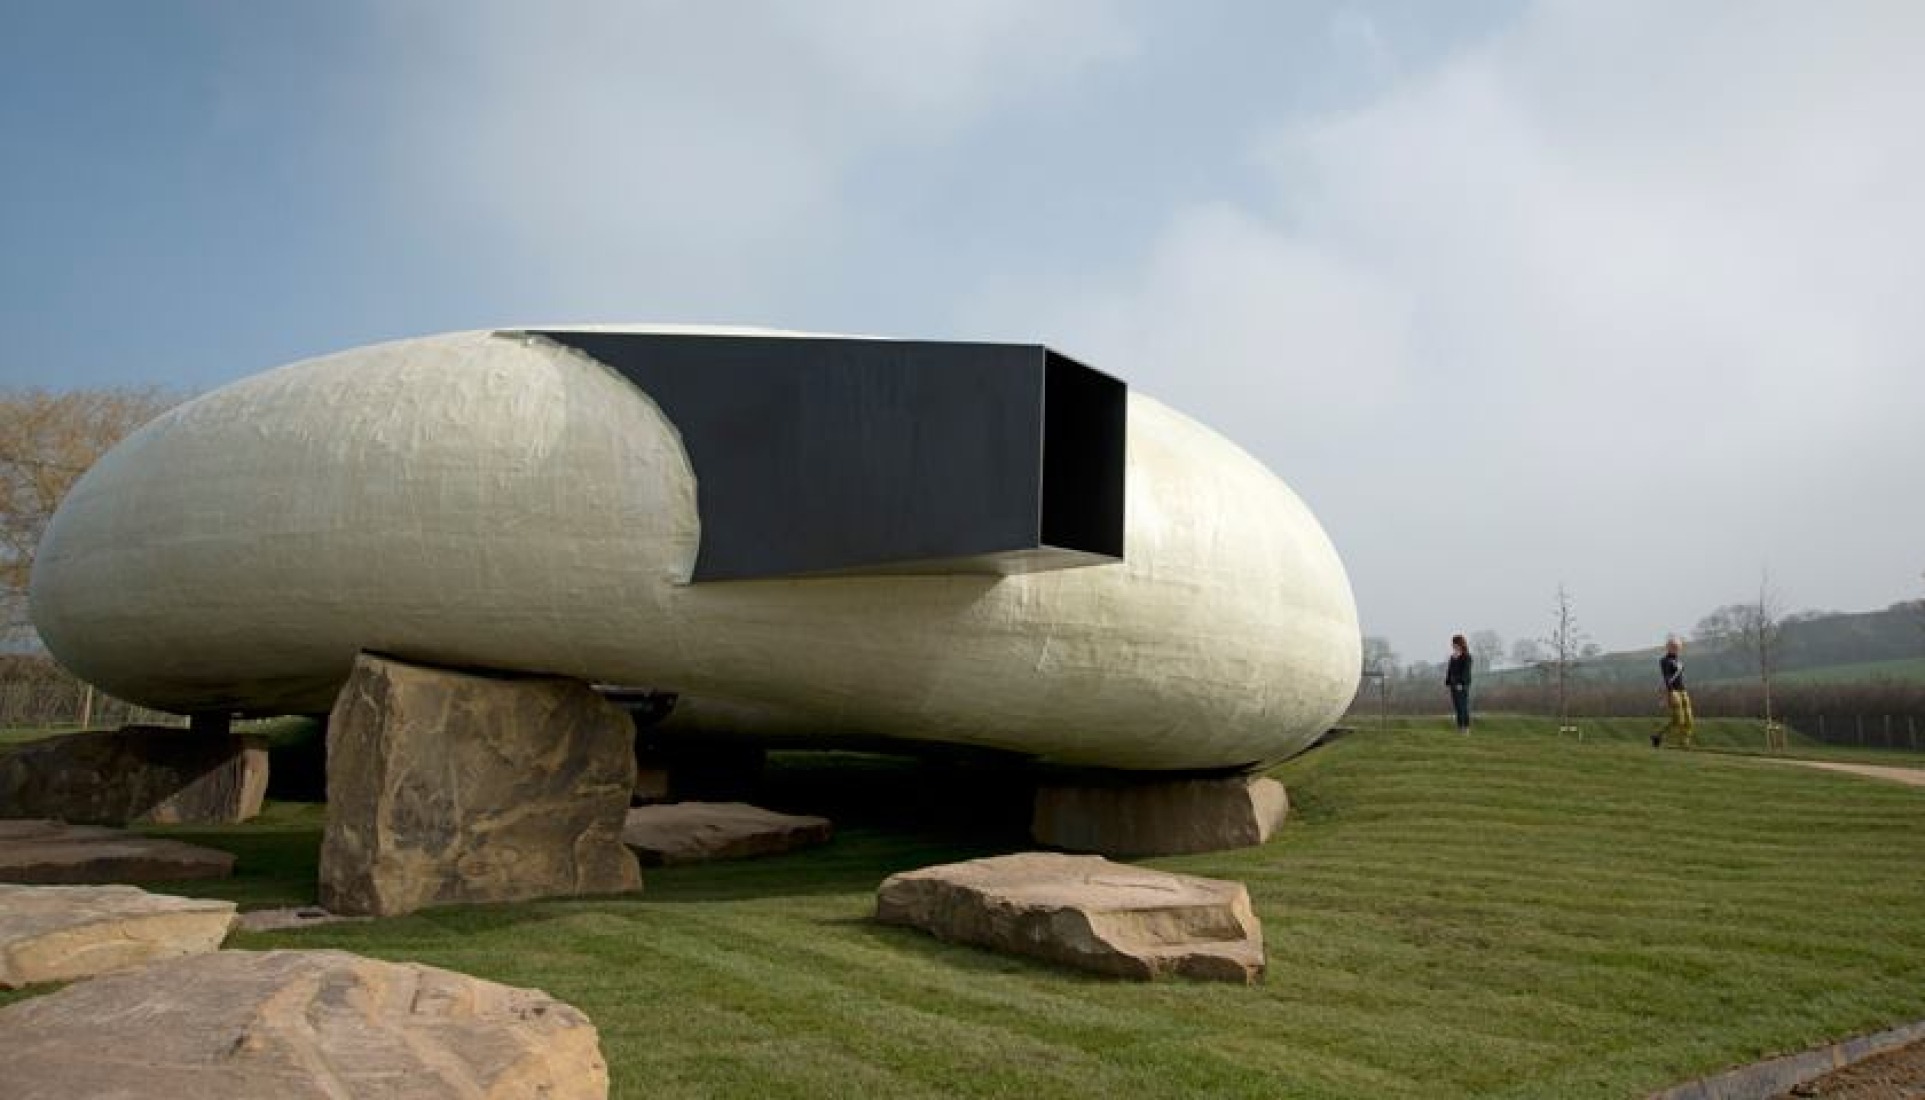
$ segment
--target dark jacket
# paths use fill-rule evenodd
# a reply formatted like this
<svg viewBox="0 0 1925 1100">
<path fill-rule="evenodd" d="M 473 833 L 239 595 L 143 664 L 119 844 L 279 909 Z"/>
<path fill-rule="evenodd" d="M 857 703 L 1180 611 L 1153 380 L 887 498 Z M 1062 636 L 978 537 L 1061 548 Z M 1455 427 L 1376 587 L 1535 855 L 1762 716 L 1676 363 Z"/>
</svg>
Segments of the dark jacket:
<svg viewBox="0 0 1925 1100">
<path fill-rule="evenodd" d="M 1468 653 L 1461 655 L 1453 655 L 1448 662 L 1444 681 L 1447 687 L 1457 687 L 1468 688 L 1471 683 L 1471 674 L 1472 658 Z"/>
<path fill-rule="evenodd" d="M 1661 658 L 1660 663 L 1661 674 L 1667 691 L 1682 691 L 1686 690 L 1685 682 L 1681 662 L 1674 655 L 1666 654 Z"/>
</svg>

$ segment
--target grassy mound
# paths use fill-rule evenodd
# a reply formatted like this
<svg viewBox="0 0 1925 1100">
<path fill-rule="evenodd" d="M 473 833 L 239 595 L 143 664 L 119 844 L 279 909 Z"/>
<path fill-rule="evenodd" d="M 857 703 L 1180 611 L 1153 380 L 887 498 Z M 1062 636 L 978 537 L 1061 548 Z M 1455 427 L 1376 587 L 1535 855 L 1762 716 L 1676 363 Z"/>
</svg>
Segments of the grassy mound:
<svg viewBox="0 0 1925 1100">
<path fill-rule="evenodd" d="M 1754 718 L 1698 718 L 1693 736 L 1700 751 L 1776 756 L 1797 759 L 1856 761 L 1908 767 L 1925 767 L 1925 752 L 1863 747 L 1823 742 L 1789 726 L 1784 748 L 1767 748 L 1762 720 Z M 1572 720 L 1580 733 L 1561 735 L 1565 743 L 1639 745 L 1649 748 L 1649 737 L 1665 725 L 1662 717 L 1583 717 Z M 1475 714 L 1473 736 L 1550 736 L 1556 728 L 1556 720 L 1534 715 Z M 1354 712 L 1344 720 L 1357 729 L 1375 732 L 1436 730 L 1453 722 L 1449 716 L 1395 716 L 1384 718 L 1365 712 Z"/>
<path fill-rule="evenodd" d="M 841 831 L 829 847 L 771 860 L 651 871 L 638 897 L 440 910 L 364 924 L 235 938 L 234 946 L 334 946 L 389 959 L 412 959 L 547 991 L 586 1010 L 599 1026 L 618 1096 L 976 1096 L 1625 1097 L 1736 1063 L 1925 1015 L 1925 791 L 1724 754 L 1651 751 L 1642 728 L 1558 738 L 1536 723 L 1491 721 L 1467 739 L 1440 726 L 1360 731 L 1279 769 L 1296 807 L 1278 838 L 1261 849 L 1149 861 L 1154 866 L 1246 881 L 1264 921 L 1272 968 L 1263 987 L 1114 983 L 950 945 L 869 921 L 876 884 L 894 870 L 1023 847 L 1020 792 L 1002 778 L 857 757 L 781 757 L 769 805 L 830 811 Z M 260 822 L 236 829 L 166 832 L 239 853 L 238 877 L 184 889 L 259 905 L 311 901 L 318 809 L 277 804 Z"/>
</svg>

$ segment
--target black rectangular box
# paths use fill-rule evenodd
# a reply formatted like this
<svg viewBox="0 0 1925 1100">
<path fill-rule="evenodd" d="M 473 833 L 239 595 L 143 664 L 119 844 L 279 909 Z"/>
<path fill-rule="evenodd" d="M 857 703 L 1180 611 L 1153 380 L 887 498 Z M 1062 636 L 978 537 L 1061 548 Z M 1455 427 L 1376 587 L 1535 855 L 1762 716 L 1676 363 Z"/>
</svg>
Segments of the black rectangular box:
<svg viewBox="0 0 1925 1100">
<path fill-rule="evenodd" d="M 696 476 L 702 535 L 694 579 L 709 581 L 819 574 L 984 572 L 1008 573 L 1121 561 L 1123 552 L 1127 389 L 1120 381 L 1039 345 L 731 335 L 555 331 L 532 332 L 605 363 L 650 396 L 680 432 Z"/>
</svg>

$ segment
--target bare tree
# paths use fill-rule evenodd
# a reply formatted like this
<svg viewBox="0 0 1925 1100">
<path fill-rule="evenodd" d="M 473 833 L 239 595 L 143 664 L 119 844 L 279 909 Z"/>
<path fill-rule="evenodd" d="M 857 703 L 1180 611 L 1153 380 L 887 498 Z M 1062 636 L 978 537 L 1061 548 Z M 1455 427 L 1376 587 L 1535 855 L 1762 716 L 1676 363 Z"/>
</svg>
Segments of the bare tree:
<svg viewBox="0 0 1925 1100">
<path fill-rule="evenodd" d="M 1494 630 L 1485 629 L 1472 632 L 1468 637 L 1470 651 L 1477 664 L 1487 671 L 1495 667 L 1503 661 L 1505 652 L 1504 644 L 1500 635 Z"/>
<path fill-rule="evenodd" d="M 1710 652 L 1735 649 L 1743 646 L 1744 624 L 1747 613 L 1747 605 L 1743 603 L 1722 605 L 1701 618 L 1692 630 L 1692 641 Z"/>
<path fill-rule="evenodd" d="M 1442 682 L 1444 667 L 1441 662 L 1412 661 L 1403 666 L 1402 678 L 1405 682 L 1413 684 L 1429 684 L 1434 681 L 1440 683 Z"/>
<path fill-rule="evenodd" d="M 1720 607 L 1700 620 L 1693 632 L 1695 640 L 1713 649 L 1742 655 L 1757 673 L 1761 687 L 1763 715 L 1768 735 L 1776 731 L 1772 683 L 1778 667 L 1779 645 L 1786 616 L 1782 600 L 1766 571 L 1762 574 L 1755 599 Z"/>
<path fill-rule="evenodd" d="M 1396 669 L 1397 657 L 1386 639 L 1376 636 L 1365 636 L 1362 640 L 1362 678 L 1375 684 L 1379 705 L 1380 728 L 1388 729 L 1388 719 L 1390 679 Z"/>
<path fill-rule="evenodd" d="M 1557 711 L 1561 729 L 1571 727 L 1568 704 L 1570 684 L 1582 649 L 1588 638 L 1574 615 L 1572 598 L 1564 584 L 1560 583 L 1557 590 L 1552 632 L 1542 640 L 1549 653 L 1545 663 L 1549 666 L 1555 686 Z"/>
<path fill-rule="evenodd" d="M 1511 647 L 1510 656 L 1512 664 L 1521 667 L 1534 667 L 1545 659 L 1544 646 L 1539 640 L 1532 638 L 1521 638 L 1514 641 Z"/>
<path fill-rule="evenodd" d="M 1398 658 L 1387 639 L 1376 636 L 1365 636 L 1362 640 L 1362 663 L 1365 671 L 1385 675 L 1394 674 L 1398 664 Z"/>
<path fill-rule="evenodd" d="M 1772 680 L 1777 670 L 1784 606 L 1766 570 L 1761 577 L 1756 599 L 1743 605 L 1739 623 L 1741 641 L 1755 662 L 1761 684 L 1764 718 L 1768 734 L 1776 730 L 1776 724 L 1773 707 Z"/>
<path fill-rule="evenodd" d="M 36 549 L 53 513 L 78 478 L 114 444 L 178 400 L 155 390 L 104 389 L 61 392 L 32 389 L 0 391 L 0 645 L 13 650 L 34 641 L 25 599 Z"/>
</svg>

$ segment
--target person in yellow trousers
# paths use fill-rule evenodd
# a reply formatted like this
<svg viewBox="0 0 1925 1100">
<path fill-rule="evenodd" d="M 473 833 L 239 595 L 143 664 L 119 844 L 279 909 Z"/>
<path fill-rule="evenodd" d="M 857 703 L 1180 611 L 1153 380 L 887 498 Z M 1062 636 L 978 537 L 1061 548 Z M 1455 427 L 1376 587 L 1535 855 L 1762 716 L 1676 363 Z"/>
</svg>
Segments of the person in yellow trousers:
<svg viewBox="0 0 1925 1100">
<path fill-rule="evenodd" d="M 1694 718 L 1691 701 L 1686 686 L 1681 658 L 1682 644 L 1675 636 L 1667 641 L 1664 655 L 1660 660 L 1660 669 L 1670 721 L 1665 728 L 1651 737 L 1653 748 L 1659 747 L 1668 735 L 1678 744 L 1687 749 L 1694 748 Z"/>
</svg>

